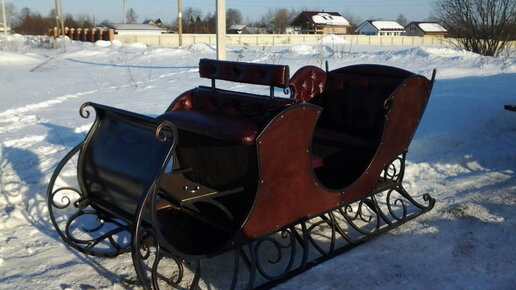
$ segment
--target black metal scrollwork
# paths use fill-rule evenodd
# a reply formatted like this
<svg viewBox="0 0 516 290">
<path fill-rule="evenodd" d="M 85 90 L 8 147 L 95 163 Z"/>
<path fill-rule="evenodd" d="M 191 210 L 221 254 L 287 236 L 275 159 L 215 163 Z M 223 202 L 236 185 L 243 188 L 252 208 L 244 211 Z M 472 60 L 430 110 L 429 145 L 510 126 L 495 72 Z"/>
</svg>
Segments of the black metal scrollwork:
<svg viewBox="0 0 516 290">
<path fill-rule="evenodd" d="M 295 229 L 293 228 L 286 228 L 275 234 L 260 239 L 255 243 L 250 243 L 250 250 L 252 253 L 253 260 L 256 264 L 256 268 L 262 276 L 268 280 L 277 280 L 281 279 L 291 271 L 296 256 L 296 252 Z M 280 266 L 286 251 L 290 252 L 288 256 L 288 262 L 282 267 L 284 268 L 279 270 L 274 274 L 270 274 L 267 270 L 268 266 Z M 266 264 L 262 263 L 264 259 L 260 258 L 269 256 L 274 256 L 270 259 L 266 259 Z"/>
<path fill-rule="evenodd" d="M 81 117 L 86 119 L 89 118 L 90 114 L 90 111 L 89 111 L 85 108 L 90 107 L 91 107 L 91 103 L 89 102 L 87 102 L 80 106 L 79 113 Z"/>
<path fill-rule="evenodd" d="M 379 182 L 383 184 L 377 193 L 350 204 L 343 205 L 316 216 L 282 228 L 273 233 L 241 245 L 235 245 L 233 274 L 231 279 L 231 290 L 243 286 L 249 288 L 269 288 L 320 263 L 325 261 L 408 221 L 433 208 L 435 201 L 428 193 L 418 197 L 425 202 L 420 203 L 407 192 L 402 184 L 405 167 L 405 155 L 401 155 L 385 166 Z M 120 242 L 120 235 L 128 232 L 128 225 L 123 222 L 99 215 L 89 204 L 81 202 L 84 198 L 80 190 L 69 186 L 53 189 L 55 181 L 64 164 L 60 164 L 51 180 L 52 185 L 48 195 L 49 213 L 56 229 L 66 243 L 84 253 L 97 256 L 113 256 L 132 250 L 133 264 L 144 289 L 181 288 L 188 282 L 191 289 L 198 287 L 201 280 L 201 260 L 187 261 L 175 256 L 160 245 L 155 216 L 151 217 L 150 225 L 143 222 L 144 208 L 156 208 L 156 186 L 147 192 L 139 204 L 128 244 Z M 167 136 L 162 130 L 167 124 L 163 123 L 156 130 L 156 137 L 160 140 L 166 140 Z M 193 264 L 193 277 L 189 282 L 185 278 L 185 267 Z M 64 220 L 56 215 L 56 211 L 74 212 Z M 67 155 L 65 163 L 80 150 L 79 146 Z M 240 260 L 244 260 L 246 267 L 240 267 Z M 247 271 L 247 275 L 240 275 L 239 271 Z"/>
<path fill-rule="evenodd" d="M 174 124 L 168 121 L 162 121 L 157 127 L 155 131 L 155 135 L 156 139 L 160 142 L 164 142 L 168 140 L 167 133 L 164 131 L 170 131 L 171 133 L 171 138 L 174 138 L 174 136 L 177 136 L 177 130 Z"/>
<path fill-rule="evenodd" d="M 103 257 L 114 257 L 129 250 L 127 224 L 121 221 L 99 216 L 98 212 L 90 207 L 84 202 L 85 198 L 82 192 L 75 187 L 69 186 L 56 187 L 56 183 L 63 169 L 80 150 L 83 144 L 79 144 L 68 153 L 58 165 L 51 179 L 47 193 L 47 201 L 50 218 L 57 232 L 66 244 L 88 255 Z"/>
</svg>

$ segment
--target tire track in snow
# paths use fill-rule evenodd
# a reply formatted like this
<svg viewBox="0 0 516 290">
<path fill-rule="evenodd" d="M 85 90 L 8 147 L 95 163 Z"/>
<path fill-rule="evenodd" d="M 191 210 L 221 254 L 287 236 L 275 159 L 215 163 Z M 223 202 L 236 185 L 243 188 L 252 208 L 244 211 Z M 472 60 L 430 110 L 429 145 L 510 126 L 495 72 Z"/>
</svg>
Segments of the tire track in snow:
<svg viewBox="0 0 516 290">
<path fill-rule="evenodd" d="M 5 110 L 7 111 L 0 112 L 0 118 L 10 117 L 10 116 L 19 114 L 27 112 L 49 107 L 58 104 L 62 103 L 71 99 L 75 99 L 83 96 L 92 94 L 98 91 L 97 89 L 89 91 L 74 94 L 70 94 L 59 97 L 49 100 L 16 108 Z M 7 118 L 3 120 L 8 120 Z"/>
<path fill-rule="evenodd" d="M 74 94 L 70 94 L 59 97 L 49 100 L 44 101 L 6 110 L 0 113 L 0 124 L 3 124 L 0 127 L 0 134 L 26 127 L 27 126 L 36 124 L 39 117 L 33 113 L 38 110 L 56 105 L 70 100 L 79 98 L 88 95 L 90 95 L 98 91 L 98 89 L 94 89 L 96 90 L 92 90 Z M 32 114 L 25 115 L 28 111 Z M 12 123 L 8 125 L 5 123 Z"/>
</svg>

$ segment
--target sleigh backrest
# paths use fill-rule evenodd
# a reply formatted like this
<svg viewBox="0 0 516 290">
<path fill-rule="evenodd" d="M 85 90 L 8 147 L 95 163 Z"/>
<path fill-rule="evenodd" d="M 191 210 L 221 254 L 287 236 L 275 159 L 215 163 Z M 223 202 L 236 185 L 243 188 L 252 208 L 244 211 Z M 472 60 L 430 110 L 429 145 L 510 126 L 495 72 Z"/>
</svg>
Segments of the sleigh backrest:
<svg viewBox="0 0 516 290">
<path fill-rule="evenodd" d="M 212 80 L 212 89 L 215 90 L 215 80 L 224 80 L 236 82 L 260 85 L 265 85 L 270 87 L 270 97 L 274 97 L 274 87 L 283 88 L 287 88 L 289 79 L 289 67 L 286 65 L 280 65 L 266 64 L 224 61 L 209 59 L 201 59 L 199 63 L 199 73 L 201 78 L 207 78 Z"/>
</svg>

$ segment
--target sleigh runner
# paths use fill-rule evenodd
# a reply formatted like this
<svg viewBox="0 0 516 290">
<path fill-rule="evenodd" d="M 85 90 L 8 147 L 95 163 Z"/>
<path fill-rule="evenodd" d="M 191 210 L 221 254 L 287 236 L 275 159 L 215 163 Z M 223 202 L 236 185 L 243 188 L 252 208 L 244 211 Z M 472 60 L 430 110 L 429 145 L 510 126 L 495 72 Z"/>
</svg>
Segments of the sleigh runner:
<svg viewBox="0 0 516 290">
<path fill-rule="evenodd" d="M 85 103 L 79 113 L 87 118 L 94 109 L 96 118 L 84 142 L 75 147 L 59 164 L 51 179 L 48 190 L 49 213 L 56 229 L 67 245 L 89 255 L 111 257 L 130 251 L 138 278 L 144 288 L 193 287 L 215 283 L 203 269 L 214 269 L 204 266 L 228 254 L 233 265 L 229 266 L 227 258 L 218 267 L 227 277 L 216 276 L 224 288 L 269 288 L 345 251 L 398 226 L 431 209 L 436 201 L 425 193 L 416 200 L 402 186 L 407 150 L 428 101 L 433 81 L 401 69 L 377 65 L 358 65 L 327 71 L 311 66 L 302 67 L 289 79 L 289 66 L 232 62 L 201 59 L 199 66 L 200 77 L 211 79 L 211 87 L 200 86 L 180 94 L 163 115 L 153 118 L 93 103 Z M 224 90 L 216 87 L 216 79 L 269 86 L 270 94 L 262 95 Z M 58 179 L 76 179 L 77 187 L 57 185 Z M 69 177 L 63 168 L 77 164 L 76 177 Z M 290 94 L 290 98 L 274 97 L 275 87 Z M 187 271 L 194 277 L 185 282 Z"/>
</svg>

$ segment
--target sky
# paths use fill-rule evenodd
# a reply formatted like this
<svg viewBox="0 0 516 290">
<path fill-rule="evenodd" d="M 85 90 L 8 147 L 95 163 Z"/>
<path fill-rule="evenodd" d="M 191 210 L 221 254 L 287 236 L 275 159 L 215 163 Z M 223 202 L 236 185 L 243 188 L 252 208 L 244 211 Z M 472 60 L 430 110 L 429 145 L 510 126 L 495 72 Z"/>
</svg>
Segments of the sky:
<svg viewBox="0 0 516 290">
<path fill-rule="evenodd" d="M 410 21 L 421 21 L 432 15 L 432 3 L 436 0 L 309 0 L 226 0 L 226 8 L 239 9 L 245 20 L 258 21 L 269 9 L 282 8 L 294 8 L 298 10 L 336 11 L 346 15 L 350 14 L 362 20 L 373 19 L 396 20 L 401 13 Z M 121 22 L 123 15 L 123 0 L 61 0 L 63 8 L 65 14 L 70 14 L 74 16 L 84 14 L 95 16 L 95 20 L 99 22 L 105 20 L 112 22 Z M 169 23 L 175 20 L 177 16 L 177 0 L 126 0 L 126 7 L 134 9 L 139 21 L 159 18 L 165 23 Z M 13 4 L 18 12 L 25 7 L 30 8 L 32 12 L 38 12 L 46 17 L 51 9 L 55 8 L 55 0 L 7 0 L 4 2 Z M 209 12 L 215 13 L 216 0 L 182 0 L 182 8 L 191 7 L 200 9 L 204 15 Z"/>
</svg>

